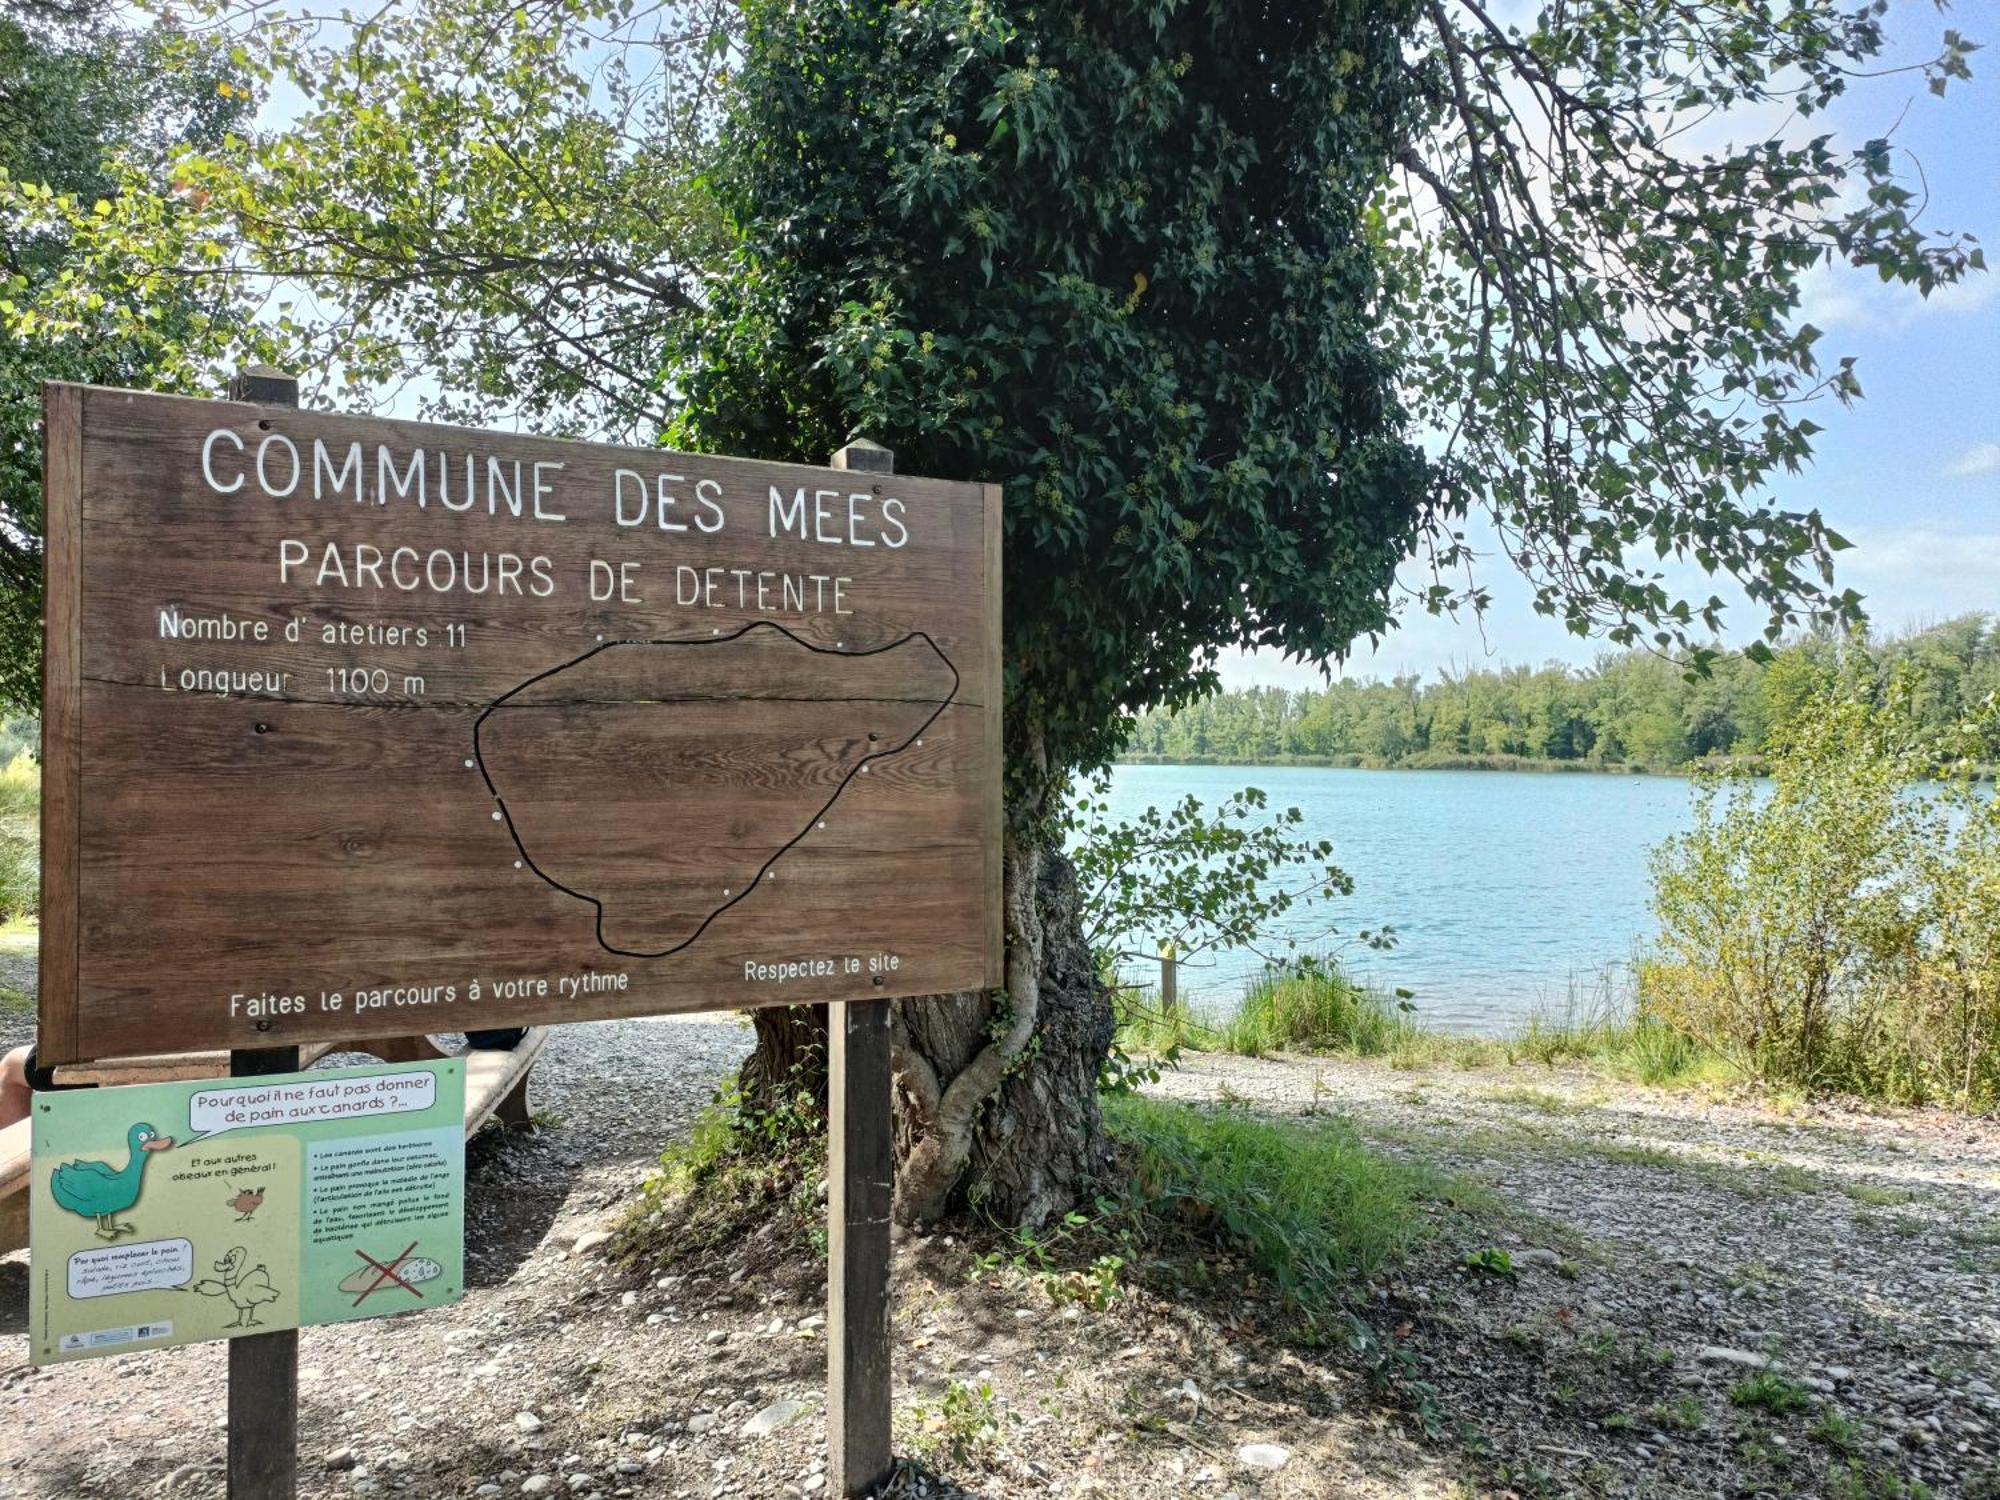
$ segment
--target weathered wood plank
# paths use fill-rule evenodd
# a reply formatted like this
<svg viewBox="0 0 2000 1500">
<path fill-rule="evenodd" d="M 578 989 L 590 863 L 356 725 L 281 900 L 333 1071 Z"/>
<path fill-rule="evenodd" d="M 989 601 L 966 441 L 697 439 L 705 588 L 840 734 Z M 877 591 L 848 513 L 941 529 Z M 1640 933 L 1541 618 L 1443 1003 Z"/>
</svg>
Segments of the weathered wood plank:
<svg viewBox="0 0 2000 1500">
<path fill-rule="evenodd" d="M 228 1074 L 229 1056 L 224 1052 L 170 1053 L 123 1058 L 114 1062 L 65 1065 L 51 1069 L 57 1087 L 110 1086 L 210 1079 Z M 299 1068 L 307 1068 L 338 1046 L 332 1042 L 319 1042 L 300 1049 Z"/>
<path fill-rule="evenodd" d="M 1002 485 L 982 485 L 984 517 L 983 554 L 985 581 L 983 593 L 987 613 L 983 634 L 986 656 L 979 679 L 991 686 L 983 703 L 982 738 L 986 754 L 995 766 L 1004 765 L 1003 724 L 1003 516 L 1004 494 Z M 1005 943 L 1002 891 L 1004 850 L 1004 797 L 1002 779 L 996 775 L 985 782 L 981 826 L 984 831 L 982 888 L 986 899 L 985 953 L 986 985 L 1004 985 Z"/>
<path fill-rule="evenodd" d="M 43 1059 L 75 1058 L 79 1049 L 80 871 L 79 822 L 83 731 L 81 665 L 79 653 L 82 558 L 83 392 L 74 386 L 50 385 L 44 388 L 44 482 L 45 512 L 41 831 L 42 863 L 38 978 L 39 1002 L 38 1035 Z"/>
<path fill-rule="evenodd" d="M 537 1058 L 547 1041 L 548 1033 L 545 1028 L 534 1028 L 511 1049 L 469 1049 L 464 1055 L 466 1103 L 466 1133 L 469 1138 L 486 1119 L 497 1114 L 508 1125 L 529 1124 L 527 1101 L 528 1077 Z"/>
<path fill-rule="evenodd" d="M 842 1497 L 863 1496 L 886 1477 L 891 1465 L 890 1211 L 894 1169 L 891 1100 L 891 1016 L 887 1003 L 852 1002 L 832 1004 L 829 1014 L 830 1130 L 828 1178 L 829 1188 L 829 1455 L 831 1483 Z"/>
</svg>

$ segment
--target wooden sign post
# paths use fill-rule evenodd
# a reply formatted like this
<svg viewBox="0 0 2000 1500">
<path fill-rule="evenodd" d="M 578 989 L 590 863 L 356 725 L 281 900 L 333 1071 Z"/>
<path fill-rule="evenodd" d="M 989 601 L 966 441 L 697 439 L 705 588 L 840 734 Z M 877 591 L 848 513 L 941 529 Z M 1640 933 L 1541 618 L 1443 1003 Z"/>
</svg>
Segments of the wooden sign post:
<svg viewBox="0 0 2000 1500">
<path fill-rule="evenodd" d="M 295 1500 L 297 1470 L 298 1330 L 288 1329 L 231 1340 L 228 1346 L 227 1395 L 227 1493 L 230 1500 Z M 231 381 L 230 400 L 298 408 L 298 381 L 278 373 L 246 372 Z M 298 1071 L 301 1050 L 295 1046 L 231 1050 L 231 1077 L 263 1076 Z"/>
<path fill-rule="evenodd" d="M 687 1011 L 828 1002 L 833 1012 L 831 1359 L 833 1482 L 858 1495 L 888 1472 L 889 1015 L 881 1000 L 999 986 L 1002 977 L 999 489 L 895 475 L 887 451 L 858 443 L 822 469 L 298 411 L 295 384 L 263 371 L 218 403 L 68 385 L 47 387 L 43 917 L 39 1049 L 52 1065 L 224 1046 L 242 1075 L 293 1066 L 300 1044 Z M 231 1495 L 290 1496 L 296 1375 L 292 1334 L 232 1343 Z"/>
<path fill-rule="evenodd" d="M 205 1047 L 245 1048 L 685 1011 L 945 993 L 1001 983 L 998 492 L 989 486 L 530 438 L 421 424 L 60 385 L 50 387 L 46 784 L 48 871 L 39 1046 L 51 1065 Z"/>
<path fill-rule="evenodd" d="M 862 1497 L 888 1476 L 892 1463 L 891 1420 L 891 1200 L 894 1166 L 891 1082 L 891 1017 L 888 1005 L 847 1002 L 829 1006 L 828 1315 L 829 1393 L 828 1426 L 829 1474 L 841 1497 Z M 835 469 L 893 473 L 893 453 L 874 444 L 854 444 L 833 455 Z"/>
</svg>

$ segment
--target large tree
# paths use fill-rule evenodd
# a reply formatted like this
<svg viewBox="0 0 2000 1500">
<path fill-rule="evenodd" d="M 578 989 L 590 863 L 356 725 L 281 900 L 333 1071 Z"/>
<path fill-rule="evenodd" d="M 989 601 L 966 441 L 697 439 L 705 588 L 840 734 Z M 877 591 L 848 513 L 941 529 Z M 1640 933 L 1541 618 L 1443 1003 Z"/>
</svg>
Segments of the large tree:
<svg viewBox="0 0 2000 1500">
<path fill-rule="evenodd" d="M 84 258 L 98 243 L 91 223 L 118 193 L 123 170 L 157 175 L 180 149 L 215 149 L 249 105 L 240 75 L 215 46 L 193 45 L 174 27 L 134 25 L 105 0 L 7 0 L 0 4 L 0 311 L 8 315 L 0 325 L 0 708 L 35 713 L 39 704 L 41 565 L 40 383 L 54 379 L 171 388 L 188 387 L 206 352 L 220 348 L 229 311 L 191 284 L 168 290 L 140 315 L 112 283 L 82 276 Z"/>
<path fill-rule="evenodd" d="M 973 1197 L 1007 1218 L 1035 1218 L 1070 1199 L 1101 1160 L 1092 1089 L 1109 1022 L 1052 841 L 1067 778 L 1113 752 L 1131 712 L 1208 691 L 1221 649 L 1255 645 L 1322 662 L 1394 624 L 1399 565 L 1431 569 L 1419 606 L 1481 600 L 1467 518 L 1484 513 L 1546 608 L 1575 628 L 1700 655 L 1721 603 L 1675 596 L 1660 563 L 1681 556 L 1740 585 L 1770 630 L 1857 614 L 1830 571 L 1840 541 L 1814 512 L 1773 498 L 1811 452 L 1810 398 L 1859 392 L 1797 316 L 1803 274 L 1836 263 L 1928 290 L 1978 264 L 1976 246 L 1925 229 L 1893 144 L 1802 127 L 1883 56 L 1879 5 L 1851 12 L 1831 0 L 1551 0 L 1523 24 L 1476 0 L 1293 3 L 808 0 L 632 6 L 411 2 L 319 38 L 256 18 L 243 37 L 254 65 L 311 87 L 309 107 L 282 129 L 176 169 L 183 196 L 203 203 L 221 274 L 305 286 L 327 316 L 284 324 L 307 367 L 336 362 L 364 389 L 399 373 L 438 372 L 441 409 L 815 461 L 856 433 L 890 444 L 908 471 L 1001 481 L 1007 488 L 1008 987 L 901 1006 L 897 1051 L 906 1144 L 898 1210 L 923 1219 Z M 174 236 L 154 234 L 137 185 L 99 234 L 108 254 L 146 258 L 163 279 L 187 267 Z M 808 1012 L 760 1022 L 761 1077 L 812 1050 Z M 1940 90 L 1966 75 L 1969 46 L 1951 32 L 1909 72 Z"/>
<path fill-rule="evenodd" d="M 1017 1217 L 1065 1207 L 1098 1155 L 1093 1083 L 1109 1037 L 1104 997 L 1087 981 L 1055 988 L 1043 962 L 1052 924 L 1038 905 L 1051 823 L 1070 773 L 1116 751 L 1131 707 L 1195 694 L 1220 646 L 1261 644 L 1324 660 L 1388 624 L 1393 576 L 1428 502 L 1431 478 L 1399 404 L 1394 359 L 1373 332 L 1380 258 L 1367 215 L 1416 111 L 1403 56 L 1409 8 L 1305 6 L 1252 18 L 1233 6 L 1027 8 L 952 4 L 749 6 L 729 129 L 714 173 L 741 240 L 692 323 L 676 436 L 701 446 L 812 459 L 859 430 L 890 444 L 912 472 L 984 477 L 1005 485 L 1008 986 L 1003 998 L 969 994 L 902 1007 L 896 1063 L 913 1135 L 897 1191 L 905 1217 L 936 1217 L 962 1189 Z"/>
</svg>

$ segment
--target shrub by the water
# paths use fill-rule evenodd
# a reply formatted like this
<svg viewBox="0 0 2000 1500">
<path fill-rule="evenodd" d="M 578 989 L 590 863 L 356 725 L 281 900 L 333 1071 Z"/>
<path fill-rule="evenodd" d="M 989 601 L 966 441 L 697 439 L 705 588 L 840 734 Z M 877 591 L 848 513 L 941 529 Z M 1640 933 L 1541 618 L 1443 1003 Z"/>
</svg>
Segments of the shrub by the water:
<svg viewBox="0 0 2000 1500">
<path fill-rule="evenodd" d="M 38 909 L 40 767 L 25 751 L 17 753 L 0 772 L 0 921 L 33 916 Z"/>
<path fill-rule="evenodd" d="M 1701 1046 L 1733 1059 L 1759 1079 L 1816 1092 L 1844 1091 L 1901 1102 L 1939 1102 L 1976 1110 L 2000 1107 L 2000 804 L 1950 760 L 1951 746 L 1921 732 L 1899 683 L 1871 692 L 1833 684 L 1812 693 L 1774 736 L 1767 787 L 1735 774 L 1699 783 L 1693 828 L 1661 846 L 1654 871 L 1659 948 L 1639 969 L 1643 1011 Z"/>
</svg>

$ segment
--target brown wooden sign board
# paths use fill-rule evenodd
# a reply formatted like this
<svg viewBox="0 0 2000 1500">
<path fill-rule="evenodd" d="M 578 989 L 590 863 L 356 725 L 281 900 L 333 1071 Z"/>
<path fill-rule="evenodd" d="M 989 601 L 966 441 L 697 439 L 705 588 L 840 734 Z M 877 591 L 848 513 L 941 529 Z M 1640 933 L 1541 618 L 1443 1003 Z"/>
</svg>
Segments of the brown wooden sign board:
<svg viewBox="0 0 2000 1500">
<path fill-rule="evenodd" d="M 1001 983 L 998 488 L 61 385 L 47 389 L 47 562 L 41 1050 L 47 1062 L 789 1003 L 920 995 Z"/>
</svg>

